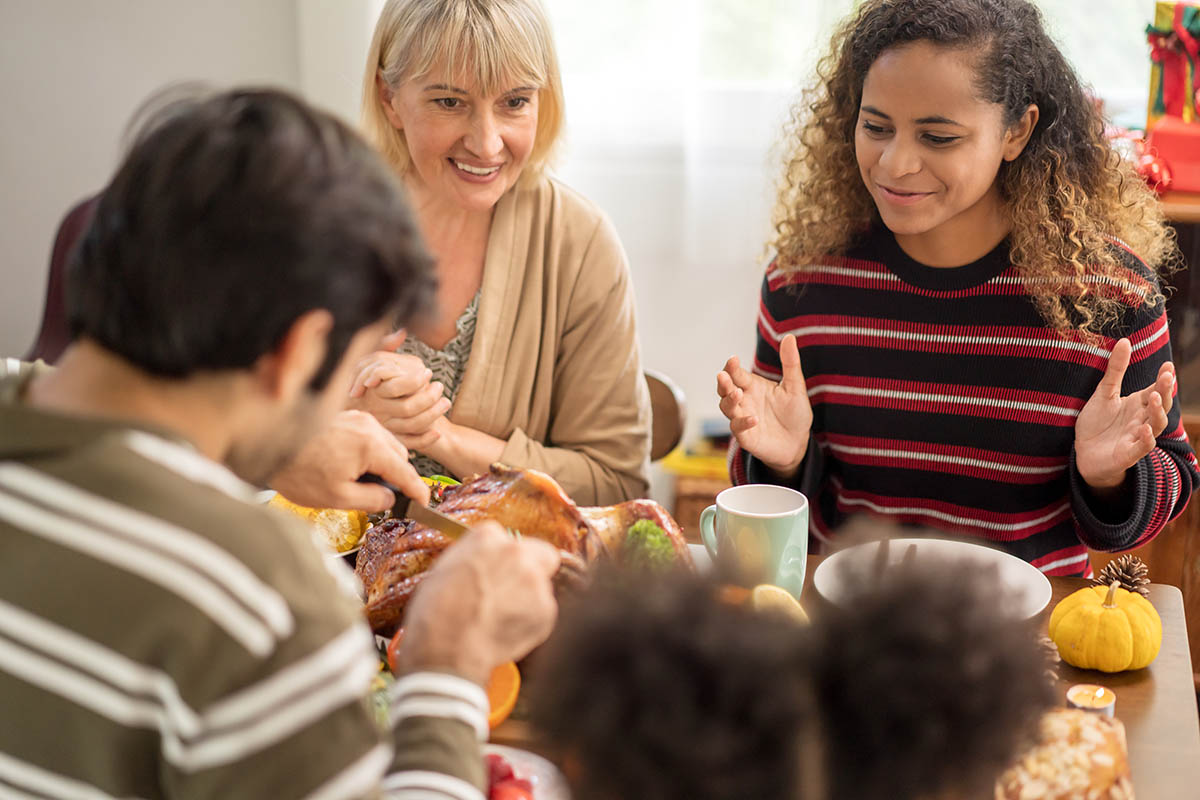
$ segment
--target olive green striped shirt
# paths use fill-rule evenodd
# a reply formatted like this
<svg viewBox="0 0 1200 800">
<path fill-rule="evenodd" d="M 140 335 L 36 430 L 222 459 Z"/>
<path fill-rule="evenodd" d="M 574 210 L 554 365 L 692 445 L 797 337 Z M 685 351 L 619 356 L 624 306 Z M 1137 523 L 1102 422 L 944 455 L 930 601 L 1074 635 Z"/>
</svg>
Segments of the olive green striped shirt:
<svg viewBox="0 0 1200 800">
<path fill-rule="evenodd" d="M 57 415 L 21 404 L 21 392 L 36 368 L 8 359 L 0 366 L 0 796 L 104 798 L 353 798 L 385 795 L 412 798 L 481 798 L 487 702 L 481 688 L 454 676 L 422 673 L 400 680 L 392 699 L 394 732 L 379 728 L 365 700 L 379 664 L 349 570 L 321 552 L 304 524 L 256 503 L 254 489 L 170 433 L 104 420 Z"/>
</svg>

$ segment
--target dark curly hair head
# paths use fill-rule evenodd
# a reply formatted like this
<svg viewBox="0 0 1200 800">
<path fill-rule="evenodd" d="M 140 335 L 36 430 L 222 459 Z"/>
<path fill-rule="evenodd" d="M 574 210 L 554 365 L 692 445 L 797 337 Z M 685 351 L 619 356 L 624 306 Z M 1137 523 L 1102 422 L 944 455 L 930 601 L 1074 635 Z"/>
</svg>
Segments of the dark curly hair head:
<svg viewBox="0 0 1200 800">
<path fill-rule="evenodd" d="M 785 618 L 763 615 L 718 600 L 714 584 L 684 575 L 665 576 L 657 584 L 609 573 L 563 608 L 560 625 L 539 658 L 532 709 L 536 726 L 582 771 L 571 790 L 576 800 L 724 800 L 795 797 L 801 736 L 812 713 L 806 663 L 807 632 Z"/>
<path fill-rule="evenodd" d="M 572 791 L 579 800 L 723 800 L 799 798 L 805 800 L 905 800 L 941 796 L 973 796 L 993 782 L 1051 701 L 1042 655 L 1029 625 L 1006 618 L 995 601 L 999 591 L 995 575 L 944 571 L 914 570 L 859 592 L 851 609 L 822 609 L 811 628 L 724 602 L 713 584 L 680 574 L 655 585 L 609 577 L 572 601 L 539 661 L 532 707 L 534 722 L 578 770 Z"/>
<path fill-rule="evenodd" d="M 794 107 L 785 137 L 785 170 L 776 202 L 774 247 L 780 268 L 801 269 L 827 254 L 840 254 L 870 226 L 881 223 L 877 210 L 859 176 L 854 141 L 864 79 L 877 58 L 889 48 L 919 41 L 970 52 L 974 56 L 978 97 L 1001 106 L 1005 125 L 1013 125 L 1031 103 L 1039 108 L 1038 122 L 1021 156 L 1002 165 L 997 178 L 1013 227 L 1010 239 L 1011 257 L 1044 318 L 1055 328 L 1095 332 L 1121 314 L 1123 300 L 1102 277 L 1121 269 L 1111 240 L 1122 240 L 1152 268 L 1167 270 L 1178 265 L 1178 250 L 1152 192 L 1108 145 L 1100 113 L 1063 55 L 1045 30 L 1039 10 L 1027 0 L 865 0 L 834 34 L 830 52 L 819 62 L 817 82 Z M 1152 291 L 1143 298 L 1146 303 L 1161 302 L 1161 294 Z"/>
<path fill-rule="evenodd" d="M 864 573 L 846 608 L 825 608 L 818 625 L 813 678 L 822 711 L 822 728 L 829 742 L 830 800 L 900 800 L 935 797 L 989 797 L 995 779 L 1035 730 L 1041 713 L 1053 703 L 1053 691 L 1045 676 L 1047 664 L 1031 622 L 1012 617 L 997 573 L 964 563 L 891 570 L 884 582 Z"/>
</svg>

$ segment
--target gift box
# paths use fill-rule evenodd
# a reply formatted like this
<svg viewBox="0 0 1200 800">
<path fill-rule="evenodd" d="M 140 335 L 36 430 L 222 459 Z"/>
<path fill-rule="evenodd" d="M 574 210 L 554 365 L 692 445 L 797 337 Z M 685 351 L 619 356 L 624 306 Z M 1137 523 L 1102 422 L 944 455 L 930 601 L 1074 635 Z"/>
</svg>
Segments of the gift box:
<svg viewBox="0 0 1200 800">
<path fill-rule="evenodd" d="M 1164 187 L 1176 192 L 1200 193 L 1200 122 L 1188 123 L 1177 117 L 1163 116 L 1147 131 L 1146 150 L 1160 166 L 1165 174 L 1157 179 L 1166 183 Z M 1155 181 L 1144 175 L 1154 186 Z"/>
<path fill-rule="evenodd" d="M 1197 91 L 1197 66 L 1200 61 L 1200 4 L 1190 0 L 1178 2 L 1156 2 L 1153 24 L 1147 26 L 1146 32 L 1151 51 L 1151 76 L 1147 131 L 1163 116 L 1175 117 L 1186 123 L 1200 123 L 1200 98 Z"/>
</svg>

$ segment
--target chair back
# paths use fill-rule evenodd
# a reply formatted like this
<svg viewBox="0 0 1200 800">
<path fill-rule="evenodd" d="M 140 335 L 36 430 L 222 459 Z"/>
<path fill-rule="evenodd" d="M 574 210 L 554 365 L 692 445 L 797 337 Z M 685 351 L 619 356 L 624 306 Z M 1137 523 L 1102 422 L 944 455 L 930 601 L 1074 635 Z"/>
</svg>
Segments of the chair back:
<svg viewBox="0 0 1200 800">
<path fill-rule="evenodd" d="M 41 359 L 49 363 L 55 363 L 68 344 L 70 339 L 66 317 L 65 296 L 66 268 L 73 250 L 90 223 L 98 199 L 98 195 L 86 198 L 75 205 L 60 223 L 51 255 L 45 303 L 40 328 L 35 343 L 23 359 L 27 361 Z"/>
<path fill-rule="evenodd" d="M 652 413 L 651 461 L 657 461 L 670 453 L 681 441 L 686 423 L 686 399 L 681 389 L 667 375 L 651 370 L 645 370 L 644 375 L 649 390 Z"/>
</svg>

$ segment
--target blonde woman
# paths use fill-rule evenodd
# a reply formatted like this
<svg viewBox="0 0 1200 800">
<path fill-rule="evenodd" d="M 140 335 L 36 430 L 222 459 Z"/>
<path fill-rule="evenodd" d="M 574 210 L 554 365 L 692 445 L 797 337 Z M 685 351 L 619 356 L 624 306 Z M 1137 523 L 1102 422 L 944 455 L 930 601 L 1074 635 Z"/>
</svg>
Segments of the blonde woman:
<svg viewBox="0 0 1200 800">
<path fill-rule="evenodd" d="M 557 59 L 546 15 L 537 0 L 390 0 L 382 11 L 371 46 L 364 83 L 364 131 L 401 176 L 410 193 L 425 241 L 436 257 L 439 282 L 436 311 L 426 322 L 391 338 L 398 352 L 381 351 L 361 363 L 351 402 L 375 414 L 415 455 L 418 470 L 464 476 L 483 471 L 494 461 L 541 470 L 555 477 L 578 503 L 608 504 L 643 495 L 647 488 L 650 410 L 639 358 L 628 264 L 611 222 L 587 200 L 545 173 L 563 124 L 563 99 Z"/>
</svg>

